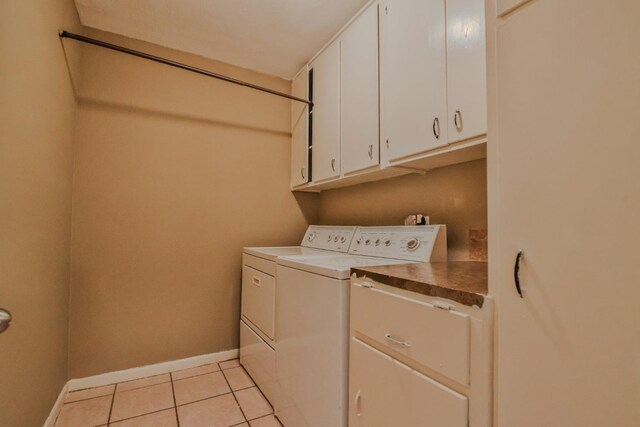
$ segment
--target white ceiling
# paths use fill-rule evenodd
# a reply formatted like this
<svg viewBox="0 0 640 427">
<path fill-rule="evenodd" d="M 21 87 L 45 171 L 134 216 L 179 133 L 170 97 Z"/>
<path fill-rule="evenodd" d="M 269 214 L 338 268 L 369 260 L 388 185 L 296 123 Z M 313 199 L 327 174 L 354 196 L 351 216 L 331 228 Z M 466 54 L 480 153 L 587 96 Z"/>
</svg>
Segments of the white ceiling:
<svg viewBox="0 0 640 427">
<path fill-rule="evenodd" d="M 218 60 L 246 68 L 289 79 L 365 4 L 368 0 L 116 0 L 75 0 L 82 24 L 91 27 Z"/>
</svg>

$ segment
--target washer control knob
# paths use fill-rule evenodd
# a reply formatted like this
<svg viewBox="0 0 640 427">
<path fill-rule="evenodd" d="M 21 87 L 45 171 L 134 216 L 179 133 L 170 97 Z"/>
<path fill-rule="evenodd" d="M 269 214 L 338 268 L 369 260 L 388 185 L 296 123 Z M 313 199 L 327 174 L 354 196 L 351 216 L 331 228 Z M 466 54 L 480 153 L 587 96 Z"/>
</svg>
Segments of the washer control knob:
<svg viewBox="0 0 640 427">
<path fill-rule="evenodd" d="M 336 235 L 333 240 L 335 241 L 333 242 L 338 242 L 339 238 L 340 237 Z"/>
<path fill-rule="evenodd" d="M 375 246 L 379 246 L 381 242 L 380 239 L 377 239 L 375 242 Z"/>
<path fill-rule="evenodd" d="M 409 251 L 415 251 L 420 245 L 420 240 L 417 238 L 413 238 L 409 240 L 408 239 L 406 246 Z"/>
<path fill-rule="evenodd" d="M 361 244 L 363 240 L 361 239 L 363 238 L 359 238 L 356 240 L 356 244 L 359 245 Z"/>
<path fill-rule="evenodd" d="M 387 239 L 384 243 L 386 247 L 389 247 L 391 244 L 391 240 Z"/>
<path fill-rule="evenodd" d="M 331 236 L 330 234 L 327 239 L 328 242 L 331 242 L 333 238 L 332 234 Z"/>
<path fill-rule="evenodd" d="M 344 243 L 346 242 L 346 237 L 344 236 L 343 235 L 340 239 L 341 242 Z"/>
<path fill-rule="evenodd" d="M 365 242 L 365 245 L 370 245 L 371 242 L 368 238 Z"/>
<path fill-rule="evenodd" d="M 316 233 L 314 232 L 312 232 L 308 235 L 307 240 L 310 242 L 314 240 L 316 236 Z"/>
</svg>

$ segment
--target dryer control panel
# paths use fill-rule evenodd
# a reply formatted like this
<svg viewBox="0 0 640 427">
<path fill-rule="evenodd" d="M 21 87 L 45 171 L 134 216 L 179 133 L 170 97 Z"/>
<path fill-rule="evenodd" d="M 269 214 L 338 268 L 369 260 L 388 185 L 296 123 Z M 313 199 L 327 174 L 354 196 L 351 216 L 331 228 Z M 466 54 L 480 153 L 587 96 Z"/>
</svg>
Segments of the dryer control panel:
<svg viewBox="0 0 640 427">
<path fill-rule="evenodd" d="M 349 249 L 356 230 L 356 226 L 324 226 L 313 225 L 309 226 L 301 243 L 301 246 L 311 248 L 328 250 L 346 253 Z"/>
<path fill-rule="evenodd" d="M 447 261 L 446 225 L 423 225 L 421 226 L 399 226 L 377 227 L 358 227 L 349 250 L 350 254 L 424 262 Z"/>
</svg>

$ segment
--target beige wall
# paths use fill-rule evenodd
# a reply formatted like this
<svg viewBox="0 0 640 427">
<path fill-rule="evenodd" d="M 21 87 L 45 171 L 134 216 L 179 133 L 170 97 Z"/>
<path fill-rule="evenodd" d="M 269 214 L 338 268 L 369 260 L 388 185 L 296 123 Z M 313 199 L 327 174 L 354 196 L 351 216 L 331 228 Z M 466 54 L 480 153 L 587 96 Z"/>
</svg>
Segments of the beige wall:
<svg viewBox="0 0 640 427">
<path fill-rule="evenodd" d="M 290 103 L 286 100 L 177 69 L 92 46 L 83 46 L 82 79 L 78 75 L 79 105 L 75 150 L 75 171 L 73 197 L 70 376 L 74 378 L 185 357 L 237 348 L 240 299 L 241 254 L 242 246 L 297 244 L 309 221 L 316 222 L 317 195 L 294 195 L 289 191 Z M 291 83 L 213 61 L 104 33 L 86 32 L 91 35 L 283 91 L 289 91 Z"/>
<path fill-rule="evenodd" d="M 79 23 L 72 0 L 23 0 L 0 2 L 0 306 L 12 311 L 15 319 L 12 326 L 0 337 L 0 425 L 4 427 L 42 426 L 67 377 L 68 286 L 69 282 L 69 239 L 71 215 L 72 138 L 76 109 L 67 63 L 75 64 L 78 58 L 74 46 L 64 50 L 57 34 L 58 28 L 78 29 Z"/>
<path fill-rule="evenodd" d="M 450 260 L 469 260 L 469 229 L 487 229 L 487 205 L 486 160 L 479 160 L 432 170 L 423 175 L 415 174 L 377 182 L 328 191 L 321 193 L 320 220 L 322 224 L 369 225 L 387 225 L 402 224 L 405 217 L 413 213 L 423 213 L 430 216 L 431 223 L 447 224 L 449 255 Z"/>
</svg>

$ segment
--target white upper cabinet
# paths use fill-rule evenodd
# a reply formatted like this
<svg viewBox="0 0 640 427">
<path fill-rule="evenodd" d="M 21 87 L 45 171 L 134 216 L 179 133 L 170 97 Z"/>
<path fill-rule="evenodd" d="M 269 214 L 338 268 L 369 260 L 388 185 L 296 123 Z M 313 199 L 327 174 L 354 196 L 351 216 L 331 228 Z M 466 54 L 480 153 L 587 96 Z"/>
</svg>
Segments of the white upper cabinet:
<svg viewBox="0 0 640 427">
<path fill-rule="evenodd" d="M 312 180 L 316 182 L 338 177 L 340 173 L 340 40 L 336 40 L 319 55 L 310 66 L 313 72 L 312 77 L 314 107 L 312 113 Z"/>
<path fill-rule="evenodd" d="M 293 105 L 292 188 L 314 191 L 391 177 L 417 169 L 425 170 L 486 157 L 487 109 L 485 11 L 484 0 L 378 0 L 368 3 L 309 65 L 308 83 L 294 81 L 294 92 L 312 97 L 314 108 L 307 122 L 299 121 L 303 105 Z M 311 132 L 304 132 L 304 125 L 311 126 Z"/>
<path fill-rule="evenodd" d="M 374 3 L 367 8 L 350 26 L 341 37 L 341 165 L 342 173 L 346 174 L 364 169 L 379 164 L 379 113 L 378 102 L 379 98 L 378 87 L 378 4 Z"/>
<path fill-rule="evenodd" d="M 380 37 L 381 139 L 382 160 L 393 162 L 409 156 L 447 145 L 447 104 L 446 81 L 445 0 L 388 0 L 381 4 Z"/>
<path fill-rule="evenodd" d="M 448 139 L 451 143 L 486 134 L 487 122 L 486 69 L 485 17 L 484 0 L 446 0 L 447 30 L 447 77 L 448 99 Z"/>
<path fill-rule="evenodd" d="M 291 156 L 291 187 L 293 188 L 304 184 L 309 181 L 308 160 L 308 113 L 309 109 L 308 105 L 297 101 L 292 101 L 291 110 L 291 131 L 292 135 Z M 308 99 L 308 79 L 307 66 L 295 77 L 292 83 L 292 95 L 304 99 Z"/>
</svg>

